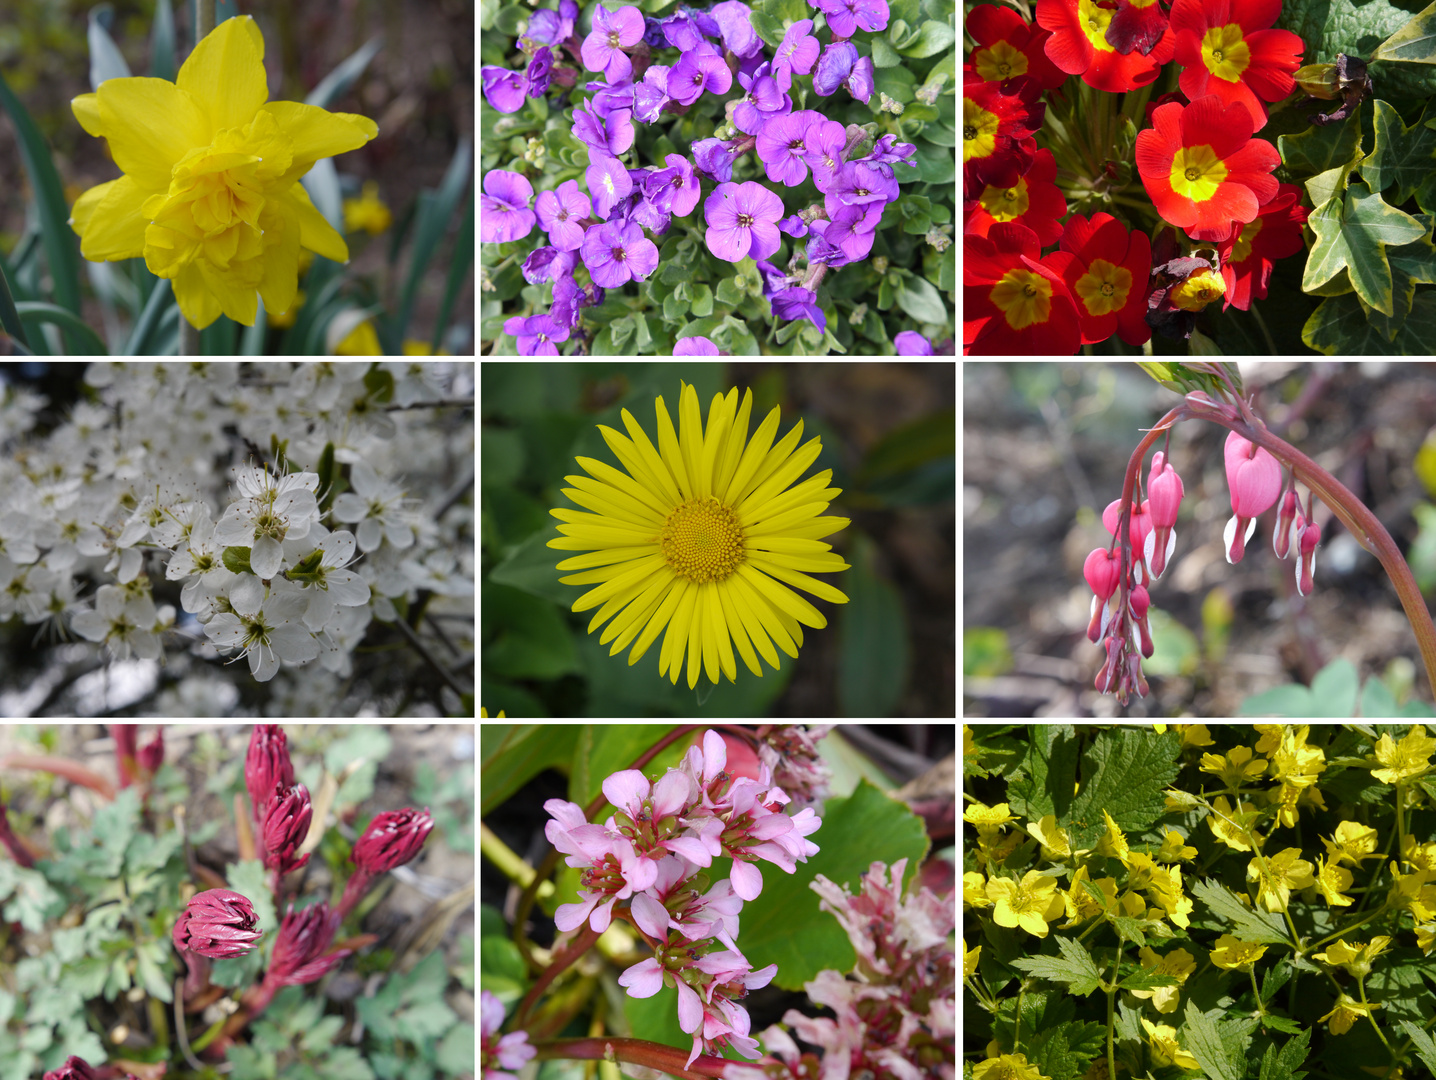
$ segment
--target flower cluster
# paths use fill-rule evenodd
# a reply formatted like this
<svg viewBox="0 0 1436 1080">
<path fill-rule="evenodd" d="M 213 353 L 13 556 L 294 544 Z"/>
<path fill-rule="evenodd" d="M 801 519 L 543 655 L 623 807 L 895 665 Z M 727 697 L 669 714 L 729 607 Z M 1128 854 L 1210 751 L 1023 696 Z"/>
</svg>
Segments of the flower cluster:
<svg viewBox="0 0 1436 1080">
<path fill-rule="evenodd" d="M 691 747 L 680 764 L 653 784 L 636 769 L 611 774 L 601 787 L 616 811 L 603 825 L 589 824 L 580 806 L 559 799 L 549 800 L 544 807 L 553 819 L 544 830 L 549 840 L 581 874 L 580 902 L 560 905 L 555 914 L 556 927 L 567 933 L 587 924 L 595 934 L 607 929 L 620 902 L 626 902 L 626 914 L 654 950 L 654 956 L 628 968 L 618 980 L 634 998 L 650 998 L 666 985 L 677 989 L 679 1025 L 694 1038 L 689 1063 L 701 1053 L 728 1045 L 747 1058 L 756 1056 L 747 1012 L 740 1003 L 749 990 L 766 985 L 776 972 L 776 964 L 755 971 L 736 945 L 742 904 L 760 895 L 763 883 L 756 861 L 768 861 L 790 873 L 819 848 L 806 838 L 822 824 L 811 806 L 792 816 L 781 812 L 790 797 L 774 784 L 770 767 L 762 764 L 757 779 L 730 776 L 724 739 L 711 729 L 704 736 L 702 749 Z M 710 886 L 699 871 L 723 855 L 732 859 L 732 876 Z"/>
<path fill-rule="evenodd" d="M 885 30 L 889 16 L 887 0 L 809 0 L 826 17 L 827 42 L 815 36 L 812 18 L 791 23 L 772 55 L 752 25 L 750 6 L 742 0 L 721 0 L 706 11 L 682 6 L 664 19 L 645 17 L 637 6 L 593 6 L 592 29 L 581 42 L 573 30 L 581 18 L 577 0 L 560 0 L 557 11 L 536 10 L 518 44 L 527 60 L 527 74 L 494 65 L 482 68 L 486 99 L 499 112 L 515 112 L 529 96 L 542 97 L 552 83 L 578 91 L 582 102 L 573 109 L 573 134 L 588 150 L 583 190 L 575 179 L 535 195 L 530 180 L 516 171 L 494 170 L 485 174 L 479 234 L 486 244 L 523 240 L 538 224 L 548 239 L 522 261 L 528 283 L 552 286 L 552 302 L 547 313 L 510 317 L 504 326 L 524 355 L 558 355 L 558 346 L 581 330 L 581 308 L 603 304 L 606 290 L 647 280 L 659 264 L 658 244 L 676 221 L 691 217 L 702 201 L 706 250 L 731 264 L 752 257 L 762 273 L 782 283 L 763 292 L 778 319 L 806 318 L 826 329 L 818 288 L 829 270 L 868 258 L 885 208 L 899 198 L 899 181 L 915 176 L 915 146 L 855 125 L 844 125 L 813 109 L 795 109 L 796 76 L 809 76 L 812 93 L 826 98 L 842 87 L 857 100 L 868 101 L 874 92 L 874 63 L 848 40 L 855 32 Z M 708 93 L 721 97 L 736 90 L 742 95 L 726 102 L 727 123 L 710 137 L 693 140 L 686 153 L 666 153 L 661 164 L 629 165 L 622 160 L 634 149 L 640 125 L 654 125 L 664 113 L 681 115 Z M 806 269 L 797 270 L 797 253 L 784 271 L 769 263 L 780 251 L 783 234 L 806 241 Z M 801 187 L 810 177 L 820 198 L 791 213 L 781 192 Z M 584 82 L 579 68 L 555 67 L 565 53 L 594 79 Z M 735 180 L 735 168 L 763 178 Z M 699 335 L 701 355 L 717 347 Z"/>
<path fill-rule="evenodd" d="M 240 364 L 95 364 L 85 378 L 97 401 L 80 403 L 47 436 L 0 460 L 0 480 L 8 499 L 0 518 L 0 623 L 14 616 L 104 645 L 115 660 L 164 658 L 167 644 L 191 641 L 197 656 L 227 653 L 246 660 L 254 680 L 271 681 L 282 668 L 315 662 L 326 671 L 311 682 L 315 693 L 353 672 L 352 654 L 374 619 L 393 620 L 399 607 L 425 589 L 446 598 L 471 596 L 473 584 L 457 569 L 447 530 L 421 515 L 392 472 L 399 466 L 431 473 L 446 470 L 451 446 L 435 432 L 422 431 L 424 413 L 388 412 L 380 399 L 410 404 L 442 398 L 451 372 L 440 364 L 271 364 L 242 378 Z M 38 412 L 46 402 L 5 394 L 3 412 Z M 155 584 L 172 581 L 180 607 L 156 602 Z M 245 446 L 250 462 L 224 467 Z M 76 594 L 94 577 L 99 587 L 87 598 Z M 267 447 L 273 459 L 260 464 L 252 456 Z M 192 716 L 198 701 L 175 705 Z"/>
<path fill-rule="evenodd" d="M 505 1017 L 505 1009 L 501 1001 L 486 989 L 481 989 L 480 1035 L 481 1039 L 481 1064 L 484 1080 L 517 1080 L 517 1071 L 535 1057 L 537 1050 L 529 1044 L 527 1031 L 517 1031 L 501 1036 L 499 1032 Z"/>
<path fill-rule="evenodd" d="M 956 925 L 952 900 L 914 882 L 905 894 L 902 881 L 908 860 L 900 859 L 890 867 L 875 861 L 861 879 L 862 891 L 856 896 L 819 874 L 810 887 L 822 897 L 821 908 L 838 918 L 857 954 L 856 981 L 850 981 L 834 970 L 824 970 L 804 987 L 813 1002 L 831 1008 L 837 1018 L 813 1018 L 789 1009 L 783 1023 L 805 1041 L 824 1050 L 822 1076 L 839 1075 L 844 1064 L 853 1074 L 950 1080 L 956 1076 L 953 1039 L 956 1027 L 954 951 L 949 939 Z M 730 1080 L 801 1080 L 819 1075 L 813 1054 L 804 1054 L 784 1028 L 776 1025 L 762 1033 L 762 1040 L 772 1057 L 757 1066 L 731 1065 L 724 1075 Z"/>
<path fill-rule="evenodd" d="M 1253 136 L 1267 124 L 1267 105 L 1291 95 L 1304 44 L 1298 36 L 1273 27 L 1281 1 L 1176 0 L 1168 16 L 1155 0 L 1108 5 L 1086 0 L 1038 0 L 1033 24 L 1006 7 L 978 5 L 967 20 L 976 44 L 964 68 L 965 350 L 983 353 L 1070 353 L 1118 334 L 1128 345 L 1141 346 L 1156 332 L 1190 337 L 1196 313 L 1217 300 L 1243 310 L 1266 295 L 1274 261 L 1303 250 L 1301 190 L 1271 175 L 1282 160 L 1272 142 Z M 1146 91 L 1171 60 L 1181 67 L 1179 90 L 1146 105 L 1148 128 L 1114 143 L 1114 95 Z M 1065 216 L 1071 204 L 1113 206 L 1136 173 L 1152 206 L 1135 229 L 1105 212 Z M 1068 75 L 1101 92 L 1086 117 L 1074 114 L 1070 94 L 1044 104 L 1042 94 L 1059 89 Z"/>
</svg>

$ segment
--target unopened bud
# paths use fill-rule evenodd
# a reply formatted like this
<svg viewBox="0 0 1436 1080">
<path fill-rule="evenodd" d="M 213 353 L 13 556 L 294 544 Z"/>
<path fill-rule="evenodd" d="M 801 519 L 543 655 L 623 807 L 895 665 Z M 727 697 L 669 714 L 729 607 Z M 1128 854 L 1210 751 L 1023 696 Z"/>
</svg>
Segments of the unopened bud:
<svg viewBox="0 0 1436 1080">
<path fill-rule="evenodd" d="M 1324 100 L 1334 100 L 1340 93 L 1340 84 L 1336 63 L 1318 63 L 1306 65 L 1298 69 L 1293 76 L 1298 87 L 1304 92 L 1312 97 Z"/>
</svg>

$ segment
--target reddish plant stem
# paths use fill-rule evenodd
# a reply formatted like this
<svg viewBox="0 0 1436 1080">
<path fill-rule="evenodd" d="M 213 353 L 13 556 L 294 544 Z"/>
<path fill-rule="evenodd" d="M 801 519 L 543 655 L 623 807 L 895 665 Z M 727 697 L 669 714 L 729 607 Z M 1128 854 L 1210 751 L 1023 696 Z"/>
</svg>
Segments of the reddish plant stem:
<svg viewBox="0 0 1436 1080">
<path fill-rule="evenodd" d="M 1122 549 L 1119 614 L 1126 620 L 1127 582 L 1131 559 L 1128 531 L 1132 496 L 1143 457 L 1159 435 L 1177 423 L 1187 419 L 1203 419 L 1223 426 L 1263 448 L 1291 469 L 1295 478 L 1319 496 L 1363 548 L 1377 557 L 1395 588 L 1414 633 L 1426 670 L 1429 688 L 1436 694 L 1436 626 L 1408 565 L 1385 527 L 1354 493 L 1312 459 L 1260 425 L 1242 419 L 1237 407 L 1190 396 L 1166 414 L 1149 432 L 1130 456 L 1125 477 L 1117 539 Z"/>
<path fill-rule="evenodd" d="M 543 992 L 552 981 L 592 947 L 600 935 L 586 920 L 577 935 L 566 948 L 555 955 L 549 966 L 540 973 L 515 1014 L 511 1030 L 521 1028 L 529 1013 Z"/>
<path fill-rule="evenodd" d="M 8 768 L 25 769 L 50 772 L 93 790 L 108 800 L 113 801 L 116 794 L 113 784 L 105 778 L 66 758 L 49 755 L 16 754 L 0 757 L 0 769 Z"/>
<path fill-rule="evenodd" d="M 537 1060 L 559 1058 L 593 1060 L 613 1060 L 656 1068 L 682 1080 L 700 1080 L 711 1077 L 721 1078 L 729 1062 L 724 1059 L 702 1054 L 685 1068 L 688 1053 L 677 1048 L 640 1039 L 591 1037 L 567 1039 L 536 1043 Z"/>
</svg>

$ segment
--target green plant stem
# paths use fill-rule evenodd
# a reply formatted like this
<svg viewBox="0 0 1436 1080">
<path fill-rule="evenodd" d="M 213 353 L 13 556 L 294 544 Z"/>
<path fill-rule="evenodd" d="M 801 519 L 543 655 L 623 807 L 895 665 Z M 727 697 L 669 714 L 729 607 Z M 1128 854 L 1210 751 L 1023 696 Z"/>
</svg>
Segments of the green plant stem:
<svg viewBox="0 0 1436 1080">
<path fill-rule="evenodd" d="M 1367 999 L 1364 987 L 1364 978 L 1360 978 L 1357 983 L 1361 1002 L 1369 1010 L 1366 1014 L 1368 1020 L 1383 1044 L 1392 1055 L 1394 1060 L 1395 1052 L 1380 1027 L 1375 1021 L 1374 1016 L 1370 1010 L 1370 1005 Z"/>
</svg>

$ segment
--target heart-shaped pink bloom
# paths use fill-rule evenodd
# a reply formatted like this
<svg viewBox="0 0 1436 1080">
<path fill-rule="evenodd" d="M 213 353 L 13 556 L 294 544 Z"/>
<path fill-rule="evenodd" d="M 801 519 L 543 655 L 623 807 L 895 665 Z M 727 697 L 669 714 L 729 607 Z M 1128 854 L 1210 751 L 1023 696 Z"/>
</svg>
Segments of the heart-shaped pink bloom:
<svg viewBox="0 0 1436 1080">
<path fill-rule="evenodd" d="M 1272 455 L 1235 432 L 1230 432 L 1224 447 L 1225 465 L 1234 515 L 1223 532 L 1228 563 L 1236 564 L 1243 557 L 1245 544 L 1255 530 L 1255 519 L 1274 504 L 1281 492 L 1282 482 L 1281 466 Z"/>
</svg>

